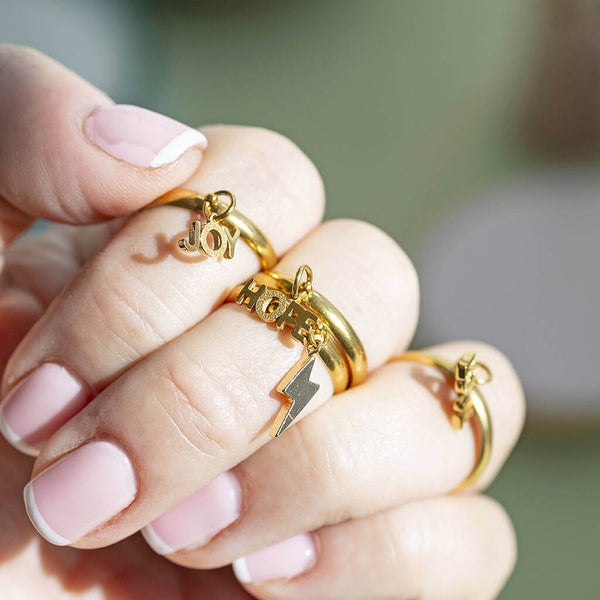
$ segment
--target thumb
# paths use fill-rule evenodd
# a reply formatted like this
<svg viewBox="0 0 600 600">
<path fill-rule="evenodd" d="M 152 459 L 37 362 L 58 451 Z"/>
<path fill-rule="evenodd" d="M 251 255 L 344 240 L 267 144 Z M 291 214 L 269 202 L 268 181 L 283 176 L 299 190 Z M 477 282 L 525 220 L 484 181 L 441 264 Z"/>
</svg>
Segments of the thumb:
<svg viewBox="0 0 600 600">
<path fill-rule="evenodd" d="M 0 242 L 6 243 L 33 218 L 72 223 L 90 223 L 132 212 L 189 178 L 198 166 L 207 143 L 202 133 L 165 116 L 140 107 L 114 104 L 107 96 L 69 70 L 35 50 L 11 45 L 0 45 Z"/>
</svg>

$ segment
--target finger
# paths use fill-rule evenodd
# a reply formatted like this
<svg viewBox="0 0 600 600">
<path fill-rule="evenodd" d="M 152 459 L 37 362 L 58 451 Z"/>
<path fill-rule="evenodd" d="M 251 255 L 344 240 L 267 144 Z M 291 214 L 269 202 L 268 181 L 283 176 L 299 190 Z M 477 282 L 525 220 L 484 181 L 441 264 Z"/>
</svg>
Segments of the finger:
<svg viewBox="0 0 600 600">
<path fill-rule="evenodd" d="M 256 254 L 243 241 L 237 245 L 233 261 L 183 256 L 176 245 L 166 241 L 181 238 L 190 223 L 190 212 L 174 207 L 157 207 L 130 218 L 102 252 L 89 261 L 17 350 L 6 370 L 3 389 L 4 403 L 28 418 L 28 425 L 5 424 L 33 450 L 40 448 L 57 427 L 74 414 L 72 408 L 82 406 L 73 399 L 95 395 L 128 368 L 196 324 L 224 300 L 229 289 L 261 268 Z M 198 172 L 188 184 L 192 188 L 208 191 L 228 187 L 235 191 L 240 211 L 255 223 L 272 242 L 277 253 L 281 254 L 318 224 L 323 214 L 324 198 L 322 182 L 313 164 L 293 143 L 278 134 L 257 128 L 219 126 L 206 128 L 211 148 Z M 31 431 L 39 432 L 33 440 L 26 436 Z"/>
<path fill-rule="evenodd" d="M 81 227 L 62 225 L 50 227 L 40 232 L 24 236 L 8 248 L 5 254 L 5 266 L 2 274 L 0 300 L 0 373 L 4 370 L 10 356 L 26 334 L 41 316 L 50 303 L 90 256 L 101 248 L 120 225 L 120 220 L 115 219 L 106 223 Z M 14 445 L 27 454 L 38 452 L 23 442 L 23 438 L 34 439 L 37 427 L 22 437 L 16 437 L 3 426 L 4 420 L 0 418 L 0 430 Z M 45 420 L 42 415 L 38 412 L 35 418 Z"/>
<path fill-rule="evenodd" d="M 114 105 L 107 96 L 61 65 L 32 49 L 9 45 L 0 45 L 0 197 L 4 199 L 4 209 L 0 214 L 14 225 L 19 215 L 71 223 L 87 223 L 132 212 L 187 179 L 198 166 L 207 142 L 201 133 L 164 116 L 136 107 Z M 6 226 L 4 222 L 0 231 L 6 244 L 21 228 Z"/>
<path fill-rule="evenodd" d="M 340 394 L 302 421 L 286 435 L 261 449 L 234 469 L 159 517 L 145 531 L 146 538 L 155 550 L 188 567 L 210 568 L 227 564 L 237 558 L 301 533 L 351 518 L 360 518 L 397 505 L 448 493 L 461 483 L 474 466 L 475 440 L 471 427 L 458 431 L 451 427 L 444 407 L 452 397 L 452 389 L 443 375 L 430 367 L 396 361 L 379 369 L 362 385 Z M 523 425 L 524 401 L 519 379 L 507 358 L 494 348 L 478 342 L 453 342 L 425 350 L 453 361 L 467 351 L 475 352 L 480 360 L 489 366 L 495 377 L 483 391 L 495 430 L 491 461 L 476 486 L 481 489 L 494 478 L 516 441 Z M 232 488 L 241 490 L 243 510 L 240 514 L 225 510 Z M 216 535 L 226 526 L 226 534 Z"/>
<path fill-rule="evenodd" d="M 513 568 L 516 557 L 516 543 L 513 529 L 508 517 L 501 507 L 490 499 L 479 496 L 457 496 L 426 500 L 361 519 L 322 529 L 312 534 L 304 534 L 258 552 L 237 562 L 235 566 L 236 575 L 252 595 L 261 600 L 304 600 L 309 597 L 324 600 L 413 600 L 491 600 L 497 596 Z"/>
<path fill-rule="evenodd" d="M 56 543 L 76 542 L 83 547 L 105 545 L 129 535 L 254 452 L 269 440 L 269 425 L 281 404 L 275 386 L 303 354 L 302 345 L 288 341 L 274 328 L 252 317 L 245 307 L 227 304 L 182 336 L 157 351 L 119 378 L 59 431 L 43 449 L 35 469 L 37 477 L 27 491 L 29 514 L 42 533 Z M 400 338 L 409 340 L 416 326 L 418 299 L 416 275 L 408 258 L 389 237 L 370 225 L 352 221 L 334 221 L 323 225 L 297 245 L 276 268 L 284 274 L 309 259 L 315 274 L 315 285 L 347 318 L 361 338 L 372 370 L 384 362 Z M 324 403 L 333 393 L 332 379 L 321 360 L 316 362 L 310 379 L 320 387 L 306 413 Z M 64 461 L 49 466 L 65 455 Z"/>
</svg>

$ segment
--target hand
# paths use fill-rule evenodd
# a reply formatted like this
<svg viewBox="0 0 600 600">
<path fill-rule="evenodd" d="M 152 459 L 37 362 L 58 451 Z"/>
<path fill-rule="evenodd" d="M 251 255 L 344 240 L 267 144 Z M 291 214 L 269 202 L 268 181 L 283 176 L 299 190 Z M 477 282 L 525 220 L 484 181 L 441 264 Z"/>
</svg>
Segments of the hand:
<svg viewBox="0 0 600 600">
<path fill-rule="evenodd" d="M 31 143 L 24 131 L 11 131 L 15 159 L 0 161 L 0 191 L 19 218 L 26 214 L 79 223 L 127 213 L 192 176 L 185 186 L 205 192 L 227 187 L 237 194 L 239 209 L 262 229 L 281 258 L 275 270 L 293 275 L 299 264 L 309 263 L 315 272 L 315 285 L 352 323 L 366 348 L 371 376 L 364 384 L 334 397 L 330 374 L 317 362 L 312 379 L 322 386 L 301 419 L 279 439 L 269 443 L 268 426 L 281 401 L 274 387 L 298 359 L 303 349 L 232 303 L 222 304 L 229 290 L 260 269 L 256 255 L 241 242 L 231 262 L 181 256 L 172 244 L 186 232 L 191 216 L 182 209 L 164 206 L 132 215 L 104 246 L 111 225 L 99 225 L 98 240 L 85 239 L 81 270 L 63 290 L 54 285 L 55 300 L 20 343 L 4 372 L 4 429 L 19 448 L 39 453 L 33 476 L 46 472 L 29 491 L 30 509 L 38 528 L 52 541 L 87 549 L 110 545 L 144 528 L 151 545 L 179 565 L 210 570 L 236 561 L 238 577 L 255 598 L 493 598 L 510 572 L 516 554 L 510 521 L 496 504 L 475 494 L 445 497 L 471 471 L 475 441 L 469 428 L 454 432 L 442 409 L 452 392 L 440 374 L 415 364 L 385 362 L 408 346 L 418 319 L 418 284 L 412 264 L 395 243 L 376 228 L 356 221 L 335 221 L 319 226 L 324 202 L 322 183 L 314 166 L 289 140 L 265 130 L 226 126 L 202 128 L 209 144 L 200 167 L 201 142 L 167 166 L 130 165 L 105 153 L 123 147 L 84 126 L 89 138 L 105 146 L 101 152 L 76 127 L 89 113 L 90 86 L 39 55 L 5 61 L 0 84 L 13 90 L 7 99 L 0 95 L 5 122 L 29 122 L 44 111 L 38 86 L 55 98 L 70 89 L 40 141 Z M 496 375 L 484 391 L 496 430 L 492 459 L 477 488 L 485 486 L 499 470 L 523 425 L 523 398 L 518 380 L 508 361 L 498 351 L 477 342 L 453 343 L 431 350 L 454 361 L 465 350 L 475 351 Z M 86 168 L 52 170 L 43 157 L 53 155 L 58 166 L 81 154 Z M 16 326 L 2 318 L 3 328 L 24 333 L 43 309 L 39 306 Z M 8 250 L 6 271 L 14 273 L 18 247 L 36 247 L 25 238 Z M 7 298 L 38 286 L 39 274 L 17 284 Z M 26 183 L 19 180 L 21 164 L 45 167 Z M 2 300 L 0 315 L 16 309 Z M 26 87 L 20 60 L 28 61 Z M 126 185 L 126 202 L 117 201 Z M 0 159 L 6 145 L 1 132 Z M 51 466 L 66 455 L 59 470 Z"/>
</svg>

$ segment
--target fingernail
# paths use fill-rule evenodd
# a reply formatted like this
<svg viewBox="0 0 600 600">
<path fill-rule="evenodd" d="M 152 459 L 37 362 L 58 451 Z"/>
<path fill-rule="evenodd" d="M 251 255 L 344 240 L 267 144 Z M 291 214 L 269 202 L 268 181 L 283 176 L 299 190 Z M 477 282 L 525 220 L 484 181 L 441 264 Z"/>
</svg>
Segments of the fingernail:
<svg viewBox="0 0 600 600">
<path fill-rule="evenodd" d="M 134 165 L 142 167 L 159 167 L 174 162 L 191 147 L 197 147 L 203 150 L 207 147 L 207 139 L 202 133 L 175 120 L 144 108 L 128 105 L 115 105 L 99 108 L 86 119 L 83 129 L 91 141 L 110 155 Z"/>
<path fill-rule="evenodd" d="M 316 548 L 312 534 L 304 533 L 234 561 L 233 566 L 234 572 L 238 580 L 242 583 L 257 583 L 280 579 L 291 579 L 307 571 L 314 566 L 316 559 Z"/>
<path fill-rule="evenodd" d="M 68 545 L 82 538 L 91 531 L 109 520 L 131 504 L 137 492 L 137 485 L 134 470 L 128 457 L 119 447 L 109 441 L 98 441 L 86 444 L 68 454 L 37 476 L 25 487 L 24 494 L 27 512 L 31 521 L 41 535 L 50 542 L 57 545 Z"/>
<path fill-rule="evenodd" d="M 82 382 L 62 366 L 52 363 L 45 363 L 20 381 L 6 397 L 0 408 L 0 431 L 11 444 L 24 453 L 35 456 L 50 436 L 86 405 L 91 398 L 91 392 Z"/>
<path fill-rule="evenodd" d="M 236 521 L 240 514 L 242 499 L 241 489 L 237 479 L 233 474 L 227 472 L 222 474 L 209 484 L 185 500 L 162 515 L 145 528 L 142 532 L 147 542 L 158 554 L 165 555 L 183 549 L 193 549 L 204 545 L 218 533 Z"/>
</svg>

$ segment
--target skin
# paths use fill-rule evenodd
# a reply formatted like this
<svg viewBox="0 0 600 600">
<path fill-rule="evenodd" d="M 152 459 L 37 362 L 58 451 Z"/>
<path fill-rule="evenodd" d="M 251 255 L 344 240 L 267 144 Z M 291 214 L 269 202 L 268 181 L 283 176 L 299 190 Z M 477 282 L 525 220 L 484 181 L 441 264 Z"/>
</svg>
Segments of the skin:
<svg viewBox="0 0 600 600">
<path fill-rule="evenodd" d="M 0 57 L 0 231 L 3 262 L 0 328 L 3 396 L 29 371 L 50 359 L 68 367 L 87 384 L 96 398 L 49 440 L 32 468 L 34 475 L 100 432 L 118 441 L 133 459 L 143 486 L 131 506 L 75 544 L 88 550 L 54 548 L 40 539 L 26 521 L 20 493 L 30 476 L 31 462 L 2 441 L 0 448 L 3 482 L 0 488 L 0 519 L 10 526 L 0 528 L 0 586 L 24 597 L 64 598 L 172 598 L 285 599 L 494 598 L 510 573 L 517 553 L 509 518 L 497 504 L 477 493 L 494 478 L 518 437 L 524 418 L 523 394 L 513 367 L 498 350 L 477 342 L 453 342 L 429 350 L 453 360 L 466 350 L 475 351 L 495 374 L 484 392 L 496 431 L 491 463 L 476 488 L 458 496 L 446 495 L 470 472 L 475 444 L 470 428 L 454 432 L 439 404 L 450 397 L 448 385 L 437 372 L 414 364 L 386 362 L 409 345 L 418 320 L 418 282 L 410 260 L 391 238 L 366 223 L 342 220 L 319 225 L 324 205 L 323 185 L 315 167 L 293 143 L 272 131 L 226 125 L 201 128 L 210 143 L 205 154 L 193 148 L 172 164 L 156 169 L 135 168 L 104 153 L 82 136 L 81 124 L 92 109 L 111 100 L 71 72 L 30 49 L 1 46 Z M 276 331 L 223 299 L 229 289 L 258 270 L 257 257 L 241 242 L 234 261 L 181 258 L 169 244 L 185 232 L 191 216 L 181 209 L 162 207 L 127 216 L 177 184 L 204 192 L 222 188 L 224 183 L 238 195 L 238 207 L 267 234 L 281 260 L 275 270 L 292 274 L 301 262 L 312 265 L 316 285 L 353 324 L 368 351 L 370 375 L 365 384 L 333 397 L 328 373 L 316 368 L 313 376 L 323 387 L 297 424 L 272 444 L 265 427 L 280 406 L 272 387 L 300 356 L 300 345 L 283 343 Z M 228 469 L 236 474 L 244 491 L 244 511 L 233 525 L 199 549 L 157 557 L 135 532 Z M 313 531 L 319 547 L 316 566 L 294 580 L 239 586 L 227 565 L 243 555 L 307 531 Z M 69 224 L 13 241 L 36 217 Z M 70 169 L 53 169 L 51 165 L 68 164 Z M 135 415 L 144 412 L 143 428 Z"/>
</svg>

